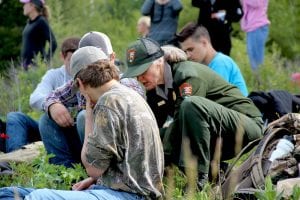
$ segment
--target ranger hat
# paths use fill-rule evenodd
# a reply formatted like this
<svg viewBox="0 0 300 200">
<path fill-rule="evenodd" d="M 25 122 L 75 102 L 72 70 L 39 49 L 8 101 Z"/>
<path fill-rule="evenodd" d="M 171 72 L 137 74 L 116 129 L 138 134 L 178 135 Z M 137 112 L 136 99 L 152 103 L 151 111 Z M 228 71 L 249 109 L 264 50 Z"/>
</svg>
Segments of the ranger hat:
<svg viewBox="0 0 300 200">
<path fill-rule="evenodd" d="M 126 52 L 126 59 L 127 71 L 124 73 L 122 77 L 136 77 L 144 73 L 150 66 L 153 62 L 164 55 L 164 53 L 159 44 L 155 41 L 149 38 L 141 38 L 134 42 L 129 45 Z"/>
</svg>

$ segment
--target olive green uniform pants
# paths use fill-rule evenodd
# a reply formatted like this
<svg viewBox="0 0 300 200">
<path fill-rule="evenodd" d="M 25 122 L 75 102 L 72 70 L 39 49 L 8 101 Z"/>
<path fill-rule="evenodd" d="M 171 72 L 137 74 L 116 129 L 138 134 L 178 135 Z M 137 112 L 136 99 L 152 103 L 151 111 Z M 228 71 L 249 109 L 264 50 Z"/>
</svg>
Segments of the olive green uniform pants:
<svg viewBox="0 0 300 200">
<path fill-rule="evenodd" d="M 191 152 L 198 160 L 198 172 L 208 173 L 211 159 L 215 150 L 216 140 L 220 135 L 222 139 L 221 160 L 226 160 L 232 158 L 237 153 L 235 149 L 237 144 L 240 143 L 240 149 L 249 142 L 262 136 L 262 126 L 263 122 L 261 117 L 254 117 L 252 118 L 234 110 L 228 108 L 202 97 L 196 96 L 192 96 L 185 99 L 181 104 L 178 111 L 175 115 L 173 124 L 168 129 L 165 134 L 163 139 L 166 163 L 172 162 L 181 167 L 188 167 L 184 166 L 183 147 L 183 140 L 184 138 L 188 139 Z"/>
</svg>

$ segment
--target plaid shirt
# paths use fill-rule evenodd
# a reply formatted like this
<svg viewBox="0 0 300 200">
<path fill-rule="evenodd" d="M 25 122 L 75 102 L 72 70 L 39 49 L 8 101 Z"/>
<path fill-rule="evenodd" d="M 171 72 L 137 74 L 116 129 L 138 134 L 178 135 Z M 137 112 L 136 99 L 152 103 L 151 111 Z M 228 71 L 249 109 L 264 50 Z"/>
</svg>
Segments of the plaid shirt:
<svg viewBox="0 0 300 200">
<path fill-rule="evenodd" d="M 55 103 L 60 103 L 67 107 L 68 108 L 73 107 L 77 107 L 78 112 L 79 111 L 86 108 L 85 107 L 86 101 L 83 95 L 82 96 L 79 92 L 73 93 L 72 92 L 72 88 L 73 80 L 71 80 L 61 87 L 58 88 L 48 95 L 43 105 L 44 110 L 48 113 L 48 110 L 51 105 Z M 136 79 L 130 78 L 124 78 L 120 80 L 121 84 L 126 86 L 134 90 L 140 94 L 143 98 L 145 98 L 145 94 L 144 90 Z"/>
</svg>

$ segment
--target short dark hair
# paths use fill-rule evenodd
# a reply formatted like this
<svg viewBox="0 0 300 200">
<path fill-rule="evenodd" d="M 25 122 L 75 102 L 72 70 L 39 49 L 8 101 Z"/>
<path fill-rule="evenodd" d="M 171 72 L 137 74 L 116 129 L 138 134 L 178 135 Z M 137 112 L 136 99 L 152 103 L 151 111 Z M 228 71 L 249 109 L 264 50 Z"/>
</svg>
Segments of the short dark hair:
<svg viewBox="0 0 300 200">
<path fill-rule="evenodd" d="M 78 37 L 71 37 L 66 39 L 65 39 L 62 44 L 61 47 L 61 52 L 65 58 L 65 56 L 66 56 L 68 52 L 72 52 L 72 53 L 76 51 L 78 49 L 80 38 Z"/>
<path fill-rule="evenodd" d="M 210 42 L 210 37 L 209 33 L 205 27 L 204 26 L 200 26 L 197 24 L 193 22 L 188 22 L 183 28 L 176 36 L 179 42 L 183 42 L 189 38 L 192 37 L 194 39 L 199 39 L 200 37 L 204 37 L 208 39 Z"/>
<path fill-rule="evenodd" d="M 119 81 L 119 74 L 116 66 L 110 62 L 106 60 L 102 60 L 88 65 L 86 67 L 79 71 L 75 78 L 79 78 L 82 82 L 83 84 L 88 85 L 93 88 L 95 88 L 101 86 L 110 81 L 114 79 Z"/>
</svg>

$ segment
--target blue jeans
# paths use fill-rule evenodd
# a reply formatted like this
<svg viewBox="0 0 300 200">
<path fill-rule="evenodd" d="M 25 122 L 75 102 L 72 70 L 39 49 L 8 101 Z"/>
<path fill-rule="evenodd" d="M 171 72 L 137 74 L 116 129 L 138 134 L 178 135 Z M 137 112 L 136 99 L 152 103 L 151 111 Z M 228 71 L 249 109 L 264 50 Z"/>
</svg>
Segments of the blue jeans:
<svg viewBox="0 0 300 200">
<path fill-rule="evenodd" d="M 261 65 L 263 63 L 264 59 L 264 53 L 265 45 L 268 35 L 269 29 L 269 25 L 265 25 L 253 31 L 247 33 L 247 50 L 250 63 L 252 70 L 257 70 L 260 64 Z"/>
<path fill-rule="evenodd" d="M 0 200 L 15 200 L 14 195 L 18 194 L 20 198 L 18 199 L 33 200 L 42 200 L 46 199 L 65 200 L 123 200 L 136 200 L 141 199 L 139 200 L 145 199 L 141 196 L 136 194 L 115 190 L 105 187 L 97 185 L 93 185 L 91 189 L 80 191 L 55 190 L 53 189 L 37 189 L 17 187 L 6 187 L 0 189 Z"/>
<path fill-rule="evenodd" d="M 40 134 L 46 150 L 48 154 L 54 154 L 55 157 L 49 159 L 50 164 L 63 165 L 67 167 L 72 167 L 74 163 L 81 163 L 81 158 L 80 158 L 84 135 L 85 110 L 79 113 L 76 118 L 75 125 L 67 128 L 61 127 L 53 120 L 49 118 L 47 114 L 45 114 L 41 117 L 39 125 Z"/>
<path fill-rule="evenodd" d="M 11 112 L 7 114 L 6 127 L 6 132 L 9 137 L 6 141 L 6 152 L 10 152 L 21 148 L 22 146 L 32 142 L 38 141 L 42 140 L 41 139 L 38 126 L 38 122 L 34 120 L 28 116 L 20 112 Z"/>
</svg>

